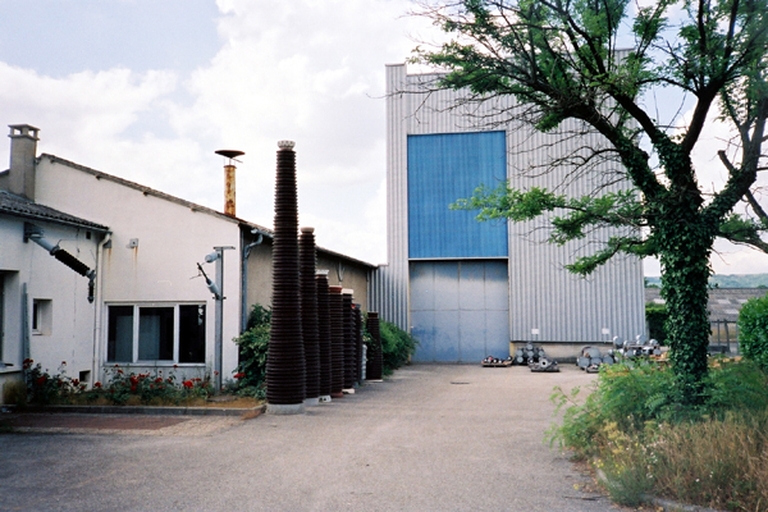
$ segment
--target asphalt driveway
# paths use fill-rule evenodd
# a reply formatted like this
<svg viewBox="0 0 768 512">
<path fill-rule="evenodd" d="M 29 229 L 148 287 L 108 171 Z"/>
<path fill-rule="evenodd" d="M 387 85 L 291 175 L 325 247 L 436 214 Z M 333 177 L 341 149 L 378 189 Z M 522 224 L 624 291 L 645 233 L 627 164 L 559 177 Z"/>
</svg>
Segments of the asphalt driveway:
<svg viewBox="0 0 768 512">
<path fill-rule="evenodd" d="M 226 417 L 185 418 L 162 427 L 149 421 L 146 429 L 28 429 L 20 433 L 0 434 L 0 510 L 61 511 L 99 510 L 312 511 L 596 511 L 617 510 L 606 498 L 582 491 L 589 480 L 575 471 L 567 457 L 545 444 L 545 430 L 552 424 L 554 407 L 548 399 L 555 385 L 587 387 L 595 377 L 568 365 L 559 373 L 532 373 L 525 367 L 483 368 L 479 366 L 415 365 L 403 369 L 384 382 L 366 384 L 353 395 L 308 409 L 304 415 L 284 416 L 265 415 L 250 419 Z"/>
</svg>

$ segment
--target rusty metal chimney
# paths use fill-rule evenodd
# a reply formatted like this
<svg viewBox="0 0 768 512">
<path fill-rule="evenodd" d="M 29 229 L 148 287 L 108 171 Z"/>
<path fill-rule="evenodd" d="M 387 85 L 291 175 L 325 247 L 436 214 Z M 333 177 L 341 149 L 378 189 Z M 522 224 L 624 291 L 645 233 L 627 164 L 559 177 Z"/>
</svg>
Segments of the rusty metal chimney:
<svg viewBox="0 0 768 512">
<path fill-rule="evenodd" d="M 236 167 L 232 162 L 239 162 L 236 157 L 244 155 L 244 152 L 237 150 L 228 150 L 224 149 L 215 151 L 215 153 L 225 157 L 229 160 L 224 166 L 225 177 L 224 206 L 224 214 L 234 217 L 236 216 L 236 190 L 235 173 Z"/>
<path fill-rule="evenodd" d="M 10 192 L 27 198 L 34 201 L 35 197 L 35 175 L 37 143 L 39 129 L 26 124 L 9 125 L 11 142 L 10 164 L 8 182 L 8 188 Z"/>
</svg>

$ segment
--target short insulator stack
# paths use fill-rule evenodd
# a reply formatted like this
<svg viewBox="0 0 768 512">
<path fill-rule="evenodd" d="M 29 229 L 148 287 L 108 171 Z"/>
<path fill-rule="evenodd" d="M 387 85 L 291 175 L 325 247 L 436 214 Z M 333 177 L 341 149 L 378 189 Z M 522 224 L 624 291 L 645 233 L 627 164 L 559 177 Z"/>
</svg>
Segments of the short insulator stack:
<svg viewBox="0 0 768 512">
<path fill-rule="evenodd" d="M 295 154 L 292 141 L 282 141 L 278 143 L 276 181 L 274 230 L 272 251 L 273 259 L 273 288 L 270 338 L 266 374 L 268 411 L 275 413 L 285 413 L 302 412 L 305 395 L 305 362 L 301 323 L 297 321 L 301 313 L 299 270 L 298 219 Z"/>
<path fill-rule="evenodd" d="M 366 374 L 367 380 L 381 380 L 383 376 L 383 357 L 380 332 L 380 322 L 378 312 L 368 312 L 367 317 L 367 324 L 366 326 L 371 338 L 368 348 L 367 355 L 367 359 Z"/>
<path fill-rule="evenodd" d="M 344 386 L 344 316 L 342 296 L 342 287 L 333 285 L 329 287 L 329 302 L 331 326 L 331 365 L 332 377 L 331 381 L 332 387 L 331 393 L 332 397 L 342 397 Z"/>
<path fill-rule="evenodd" d="M 317 296 L 317 285 L 315 280 L 316 268 L 316 254 L 314 229 L 310 227 L 301 228 L 301 234 L 299 239 L 301 315 L 302 333 L 304 348 L 306 379 L 305 397 L 308 403 L 317 403 L 319 398 L 320 374 L 320 365 Z"/>
<path fill-rule="evenodd" d="M 327 270 L 321 270 L 316 273 L 317 294 L 319 362 L 319 396 L 322 401 L 330 401 L 332 386 L 331 331 L 330 304 L 329 287 L 327 275 Z"/>
<path fill-rule="evenodd" d="M 344 289 L 342 293 L 343 308 L 344 314 L 344 389 L 354 389 L 356 369 L 355 355 L 356 347 L 354 329 L 354 320 L 353 297 L 352 290 Z"/>
</svg>

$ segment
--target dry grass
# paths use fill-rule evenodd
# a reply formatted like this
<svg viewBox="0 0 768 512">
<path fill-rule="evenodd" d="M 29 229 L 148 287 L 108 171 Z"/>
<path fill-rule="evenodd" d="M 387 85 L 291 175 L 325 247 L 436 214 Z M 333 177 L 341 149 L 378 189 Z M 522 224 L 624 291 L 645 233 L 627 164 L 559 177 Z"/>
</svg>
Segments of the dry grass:
<svg viewBox="0 0 768 512">
<path fill-rule="evenodd" d="M 682 424 L 666 428 L 648 448 L 646 458 L 654 477 L 656 492 L 685 502 L 730 510 L 768 511 L 768 413 L 757 416 L 730 416 L 723 420 L 715 420 L 694 424 Z"/>
<path fill-rule="evenodd" d="M 604 469 L 608 479 L 606 486 L 613 499 L 622 504 L 637 505 L 642 499 L 642 495 L 648 492 L 678 501 L 723 510 L 748 511 L 753 512 L 768 511 L 768 411 L 758 414 L 729 415 L 726 419 L 673 425 L 649 426 L 641 441 L 612 428 L 607 429 L 606 436 L 609 440 L 606 455 L 597 465 Z"/>
</svg>

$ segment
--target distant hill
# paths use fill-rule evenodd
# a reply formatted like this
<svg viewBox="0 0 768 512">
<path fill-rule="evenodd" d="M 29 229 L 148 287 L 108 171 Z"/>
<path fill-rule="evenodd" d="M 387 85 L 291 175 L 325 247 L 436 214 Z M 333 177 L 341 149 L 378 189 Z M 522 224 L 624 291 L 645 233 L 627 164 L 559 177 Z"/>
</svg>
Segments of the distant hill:
<svg viewBox="0 0 768 512">
<path fill-rule="evenodd" d="M 768 288 L 768 273 L 762 274 L 713 275 L 710 279 L 710 285 L 714 287 L 723 288 Z M 646 276 L 645 278 L 647 287 L 660 286 L 660 277 L 656 276 Z"/>
</svg>

